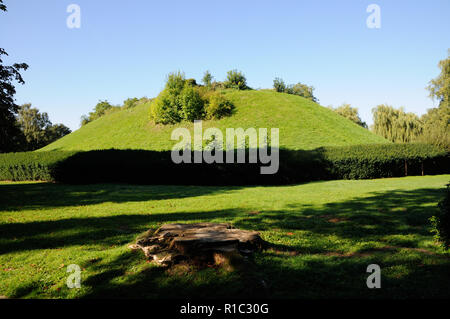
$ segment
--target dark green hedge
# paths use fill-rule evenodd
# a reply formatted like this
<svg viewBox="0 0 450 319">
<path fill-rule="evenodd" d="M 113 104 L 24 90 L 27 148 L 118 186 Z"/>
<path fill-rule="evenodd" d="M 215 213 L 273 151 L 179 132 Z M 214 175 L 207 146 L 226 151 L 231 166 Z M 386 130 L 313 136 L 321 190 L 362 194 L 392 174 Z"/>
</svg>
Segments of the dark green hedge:
<svg viewBox="0 0 450 319">
<path fill-rule="evenodd" d="M 107 182 L 157 184 L 215 185 L 288 184 L 318 180 L 341 179 L 365 179 L 411 175 L 450 174 L 450 159 L 448 153 L 430 145 L 418 144 L 386 144 L 343 147 L 330 147 L 307 151 L 280 150 L 280 165 L 278 173 L 271 175 L 260 175 L 261 164 L 173 164 L 169 150 L 164 152 L 135 150 L 104 150 L 84 152 L 38 152 L 7 154 L 0 154 L 0 180 L 41 180 L 68 183 L 96 183 Z"/>
</svg>

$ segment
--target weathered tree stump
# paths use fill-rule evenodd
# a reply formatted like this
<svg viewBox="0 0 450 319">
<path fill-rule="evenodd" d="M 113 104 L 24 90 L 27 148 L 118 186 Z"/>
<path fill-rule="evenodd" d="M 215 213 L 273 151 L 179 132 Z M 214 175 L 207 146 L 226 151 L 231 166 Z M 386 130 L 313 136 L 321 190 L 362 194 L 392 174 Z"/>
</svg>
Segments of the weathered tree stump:
<svg viewBox="0 0 450 319">
<path fill-rule="evenodd" d="M 208 264 L 206 263 L 226 264 L 235 259 L 261 249 L 266 245 L 257 232 L 237 229 L 228 224 L 222 223 L 195 223 L 193 224 L 167 224 L 162 226 L 152 234 L 148 233 L 144 236 L 137 239 L 136 244 L 129 246 L 132 250 L 142 250 L 146 257 L 158 264 L 168 266 L 184 261 Z"/>
</svg>

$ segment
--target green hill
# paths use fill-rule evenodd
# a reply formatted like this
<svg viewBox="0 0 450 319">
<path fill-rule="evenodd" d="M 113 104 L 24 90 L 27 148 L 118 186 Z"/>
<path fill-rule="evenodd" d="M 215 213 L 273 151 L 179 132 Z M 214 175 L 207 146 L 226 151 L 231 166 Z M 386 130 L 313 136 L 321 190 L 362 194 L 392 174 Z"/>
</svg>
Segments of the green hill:
<svg viewBox="0 0 450 319">
<path fill-rule="evenodd" d="M 218 120 L 203 121 L 203 130 L 209 127 L 219 127 L 224 133 L 226 128 L 236 128 L 241 127 L 245 129 L 251 127 L 280 128 L 280 147 L 292 149 L 312 149 L 323 146 L 338 146 L 380 143 L 389 143 L 385 140 L 328 109 L 301 97 L 267 90 L 255 91 L 243 91 L 229 90 L 224 93 L 235 104 L 235 112 L 232 116 Z M 84 126 L 78 130 L 40 150 L 89 150 L 114 148 L 124 149 L 170 150 L 176 142 L 170 139 L 172 130 L 177 127 L 185 127 L 193 131 L 193 123 L 184 122 L 174 125 L 155 125 L 149 122 L 149 104 L 144 104 L 131 109 L 125 109 L 102 117 Z"/>
</svg>

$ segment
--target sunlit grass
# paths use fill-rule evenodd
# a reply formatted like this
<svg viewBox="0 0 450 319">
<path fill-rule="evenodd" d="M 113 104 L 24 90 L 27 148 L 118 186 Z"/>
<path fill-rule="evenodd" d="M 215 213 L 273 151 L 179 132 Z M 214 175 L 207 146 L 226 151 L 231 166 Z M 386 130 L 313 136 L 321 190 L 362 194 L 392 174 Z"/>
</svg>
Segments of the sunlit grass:
<svg viewBox="0 0 450 319">
<path fill-rule="evenodd" d="M 382 297 L 449 297 L 450 267 L 449 256 L 435 243 L 429 230 L 428 218 L 436 212 L 436 204 L 442 196 L 444 186 L 450 179 L 449 175 L 371 180 L 318 182 L 292 186 L 268 187 L 214 187 L 107 185 L 65 185 L 41 183 L 0 183 L 0 295 L 11 297 L 68 298 L 95 297 L 143 297 L 154 298 L 177 297 L 246 297 L 250 296 L 294 298 L 345 297 L 371 298 Z M 258 230 L 271 246 L 268 250 L 257 254 L 242 269 L 228 273 L 220 269 L 210 268 L 198 271 L 178 271 L 168 272 L 147 262 L 141 253 L 130 251 L 127 247 L 139 234 L 164 223 L 197 221 L 229 222 L 240 228 Z M 373 262 L 382 267 L 382 289 L 372 291 L 366 287 L 366 268 Z M 68 289 L 66 284 L 68 264 L 78 264 L 82 269 L 82 289 Z"/>
<path fill-rule="evenodd" d="M 218 127 L 225 134 L 227 128 L 280 128 L 280 147 L 291 149 L 312 149 L 323 146 L 339 146 L 378 143 L 388 143 L 385 139 L 366 130 L 328 109 L 301 97 L 267 90 L 257 91 L 244 91 L 228 90 L 225 95 L 235 104 L 235 112 L 232 116 L 217 120 L 203 122 L 203 129 L 211 127 Z M 175 127 L 184 127 L 189 128 L 193 137 L 193 123 L 183 122 L 177 125 L 154 125 L 149 122 L 149 104 L 144 104 L 132 109 L 127 109 L 107 115 L 85 126 L 71 134 L 47 146 L 41 150 L 86 150 L 115 148 L 125 149 L 171 150 L 176 141 L 171 141 L 171 133 Z"/>
</svg>

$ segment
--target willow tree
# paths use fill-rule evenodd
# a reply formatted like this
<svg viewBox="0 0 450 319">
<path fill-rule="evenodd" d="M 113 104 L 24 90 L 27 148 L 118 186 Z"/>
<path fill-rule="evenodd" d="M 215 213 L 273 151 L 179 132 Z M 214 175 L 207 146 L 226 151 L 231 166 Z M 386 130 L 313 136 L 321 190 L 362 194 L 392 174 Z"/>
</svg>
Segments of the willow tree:
<svg viewBox="0 0 450 319">
<path fill-rule="evenodd" d="M 413 113 L 405 113 L 403 108 L 396 109 L 391 106 L 382 104 L 384 105 L 379 105 L 372 110 L 374 123 L 372 129 L 375 133 L 393 142 L 406 143 L 414 141 L 421 135 L 422 129 L 422 124 L 418 116 Z"/>
</svg>

